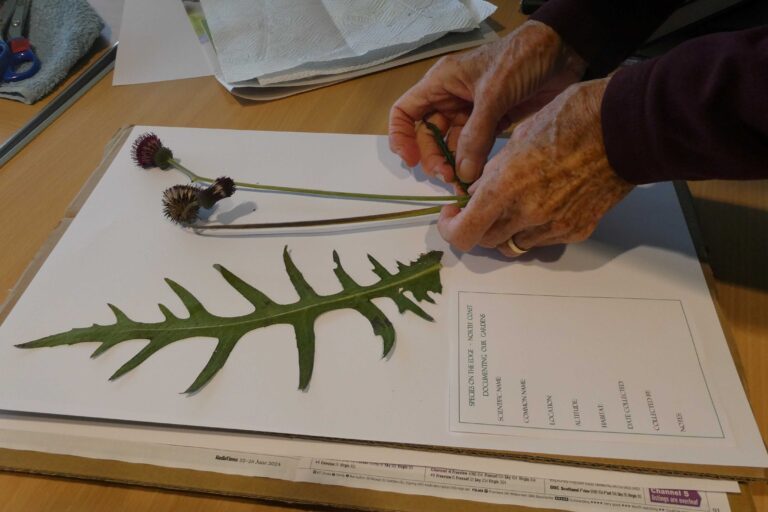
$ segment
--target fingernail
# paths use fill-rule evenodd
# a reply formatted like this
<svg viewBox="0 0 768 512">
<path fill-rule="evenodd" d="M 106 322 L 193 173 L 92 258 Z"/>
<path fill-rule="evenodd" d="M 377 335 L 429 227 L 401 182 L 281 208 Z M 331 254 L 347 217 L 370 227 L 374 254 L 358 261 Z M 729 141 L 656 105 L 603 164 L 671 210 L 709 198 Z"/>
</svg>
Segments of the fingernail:
<svg viewBox="0 0 768 512">
<path fill-rule="evenodd" d="M 475 163 L 468 159 L 464 159 L 460 164 L 458 171 L 459 176 L 462 181 L 469 183 L 475 181 L 478 169 Z"/>
<path fill-rule="evenodd" d="M 441 171 L 437 170 L 435 172 L 435 176 L 444 183 L 447 183 L 446 180 L 445 176 L 443 175 Z"/>
</svg>

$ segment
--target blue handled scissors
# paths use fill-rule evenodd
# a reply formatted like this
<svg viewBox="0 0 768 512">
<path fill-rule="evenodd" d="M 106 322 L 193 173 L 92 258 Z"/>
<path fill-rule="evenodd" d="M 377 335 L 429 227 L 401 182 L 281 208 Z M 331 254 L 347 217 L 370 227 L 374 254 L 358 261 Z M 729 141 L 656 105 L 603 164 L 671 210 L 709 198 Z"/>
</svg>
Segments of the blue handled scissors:
<svg viewBox="0 0 768 512">
<path fill-rule="evenodd" d="M 11 82 L 23 80 L 36 74 L 40 69 L 41 63 L 33 49 L 28 38 L 24 36 L 31 0 L 6 0 L 0 9 L 0 69 L 2 81 Z M 7 34 L 7 42 L 2 40 L 2 34 Z"/>
</svg>

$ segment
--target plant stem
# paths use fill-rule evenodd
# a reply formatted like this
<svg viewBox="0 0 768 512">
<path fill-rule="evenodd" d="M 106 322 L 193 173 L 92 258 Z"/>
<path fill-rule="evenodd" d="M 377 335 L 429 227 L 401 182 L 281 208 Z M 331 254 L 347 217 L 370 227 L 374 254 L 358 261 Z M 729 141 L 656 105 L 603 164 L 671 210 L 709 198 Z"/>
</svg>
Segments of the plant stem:
<svg viewBox="0 0 768 512">
<path fill-rule="evenodd" d="M 456 181 L 463 191 L 468 194 L 468 189 L 471 184 L 462 181 L 458 175 L 456 168 L 455 156 L 448 146 L 439 127 L 425 119 L 423 122 L 427 128 L 431 131 L 434 139 L 445 159 L 447 164 L 452 168 Z"/>
<path fill-rule="evenodd" d="M 447 196 L 396 195 L 380 194 L 375 194 L 335 191 L 305 188 L 279 186 L 258 184 L 236 181 L 235 186 L 259 190 L 328 197 L 347 198 L 381 201 L 403 201 L 426 202 L 456 202 L 463 207 L 470 198 L 467 196 L 457 196 L 453 195 Z M 183 173 L 193 182 L 213 183 L 215 179 L 200 176 L 184 166 L 176 159 L 171 158 L 167 161 L 175 168 Z"/>
<path fill-rule="evenodd" d="M 335 225 L 359 223 L 410 218 L 429 215 L 439 213 L 443 206 L 432 206 L 432 207 L 396 212 L 352 217 L 329 219 L 297 221 L 276 222 L 268 223 L 252 223 L 227 225 L 223 224 L 207 225 L 190 224 L 184 226 L 200 230 L 225 229 L 256 229 L 309 227 Z"/>
</svg>

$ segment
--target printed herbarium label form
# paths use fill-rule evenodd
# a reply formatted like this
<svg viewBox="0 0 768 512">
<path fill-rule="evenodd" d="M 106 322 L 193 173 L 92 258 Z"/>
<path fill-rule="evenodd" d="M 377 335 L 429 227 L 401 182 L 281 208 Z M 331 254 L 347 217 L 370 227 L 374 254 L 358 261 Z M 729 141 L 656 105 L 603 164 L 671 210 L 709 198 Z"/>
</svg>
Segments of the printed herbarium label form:
<svg viewBox="0 0 768 512">
<path fill-rule="evenodd" d="M 130 143 L 140 132 L 155 131 L 186 167 L 213 176 L 226 175 L 236 181 L 387 194 L 447 194 L 449 187 L 426 180 L 419 170 L 408 170 L 388 151 L 386 137 L 137 127 L 0 329 L 0 409 L 107 419 L 455 447 L 682 462 L 764 466 L 768 460 L 733 363 L 671 185 L 638 188 L 605 218 L 590 242 L 535 251 L 512 263 L 482 250 L 465 255 L 445 245 L 430 218 L 395 226 L 357 226 L 267 235 L 194 233 L 162 218 L 161 192 L 180 182 L 178 172 L 138 169 L 130 159 Z M 303 391 L 295 327 L 280 323 L 248 331 L 241 337 L 214 378 L 193 395 L 182 393 L 203 371 L 219 343 L 213 336 L 193 336 L 166 346 L 114 381 L 108 379 L 149 344 L 146 339 L 125 340 L 90 360 L 98 342 L 23 351 L 14 345 L 82 327 L 115 324 L 111 303 L 131 319 L 149 324 L 164 322 L 163 303 L 176 318 L 187 318 L 189 309 L 164 279 L 177 283 L 217 318 L 249 316 L 256 308 L 212 266 L 216 263 L 278 304 L 294 304 L 301 298 L 285 269 L 284 246 L 306 282 L 320 296 L 339 294 L 345 288 L 335 272 L 334 249 L 347 275 L 363 288 L 380 282 L 368 258 L 369 253 L 392 275 L 422 254 L 442 251 L 442 293 L 417 304 L 434 323 L 408 312 L 402 315 L 390 297 L 371 297 L 370 302 L 391 321 L 398 335 L 388 354 L 369 317 L 351 308 L 331 309 L 314 319 L 314 372 Z M 403 210 L 402 204 L 287 196 L 239 189 L 235 196 L 218 201 L 209 218 L 216 223 L 269 222 L 375 214 Z M 469 365 L 459 357 L 460 327 L 467 322 L 459 293 L 503 294 L 483 301 L 488 319 L 488 390 L 494 406 L 475 419 L 491 424 L 486 432 L 458 430 L 459 401 Z M 520 429 L 520 380 L 527 382 L 529 420 L 548 424 L 552 412 L 556 429 Z M 496 376 L 502 379 L 503 426 L 496 416 Z M 482 357 L 475 363 L 475 394 L 483 392 Z M 646 392 L 650 393 L 659 427 L 675 436 L 656 435 Z M 583 429 L 574 428 L 573 399 L 577 404 Z M 603 430 L 597 402 L 602 403 L 608 428 Z M 680 436 L 677 413 L 682 415 L 687 436 Z M 615 304 L 632 300 L 635 307 L 623 310 Z M 414 290 L 402 289 L 403 296 L 416 301 Z M 521 297 L 565 297 L 570 299 L 527 299 Z"/>
<path fill-rule="evenodd" d="M 459 431 L 518 435 L 530 431 L 584 432 L 688 438 L 724 438 L 724 432 L 707 383 L 682 304 L 678 300 L 633 298 L 459 292 L 458 369 L 459 395 L 457 421 L 452 428 Z M 686 386 L 669 385 L 670 377 Z M 547 311 L 547 315 L 531 314 L 532 311 Z"/>
</svg>

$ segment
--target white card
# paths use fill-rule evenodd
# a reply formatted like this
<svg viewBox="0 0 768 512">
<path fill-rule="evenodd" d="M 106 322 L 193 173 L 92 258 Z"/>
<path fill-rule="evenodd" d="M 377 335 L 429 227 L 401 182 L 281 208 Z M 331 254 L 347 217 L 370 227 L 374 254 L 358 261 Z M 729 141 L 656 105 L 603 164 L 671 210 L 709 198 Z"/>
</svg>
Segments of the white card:
<svg viewBox="0 0 768 512">
<path fill-rule="evenodd" d="M 429 221 L 373 229 L 347 228 L 319 233 L 290 233 L 261 237 L 239 233 L 197 235 L 162 218 L 160 200 L 164 188 L 187 181 L 178 171 L 140 170 L 130 160 L 131 139 L 148 128 L 137 128 L 0 329 L 0 409 L 130 421 L 452 447 L 696 463 L 765 466 L 768 459 L 732 360 L 671 184 L 638 188 L 606 217 L 589 242 L 535 251 L 512 263 L 487 250 L 463 254 L 448 247 Z M 451 432 L 452 377 L 458 370 L 451 357 L 461 319 L 458 313 L 459 292 L 499 293 L 508 296 L 598 297 L 658 301 L 664 312 L 642 311 L 642 318 L 655 318 L 671 343 L 652 342 L 660 361 L 684 362 L 684 372 L 670 362 L 649 368 L 657 380 L 635 380 L 634 360 L 607 352 L 590 357 L 553 359 L 552 368 L 526 377 L 537 389 L 563 389 L 567 382 L 552 375 L 573 373 L 573 363 L 582 364 L 584 374 L 606 365 L 593 386 L 573 377 L 586 412 L 597 393 L 611 409 L 611 426 L 616 428 L 616 384 L 623 378 L 631 404 L 633 421 L 647 429 L 639 394 L 650 388 L 667 430 L 679 389 L 691 389 L 691 399 L 682 410 L 686 427 L 699 434 L 715 432 L 710 416 L 713 406 L 722 427 L 722 437 L 685 437 L 606 432 L 527 430 L 523 434 Z M 433 295 L 436 304 L 420 303 L 437 321 L 428 322 L 411 313 L 400 314 L 391 300 L 384 298 L 373 301 L 392 322 L 398 335 L 392 354 L 382 359 L 382 342 L 362 315 L 350 309 L 328 312 L 316 320 L 314 373 L 307 391 L 298 391 L 298 358 L 292 326 L 281 324 L 251 331 L 238 342 L 221 371 L 201 391 L 191 396 L 182 394 L 203 368 L 215 349 L 215 339 L 197 337 L 178 341 L 156 352 L 146 362 L 112 382 L 108 377 L 146 345 L 146 340 L 125 341 L 91 360 L 96 343 L 21 351 L 13 345 L 78 327 L 115 322 L 107 303 L 114 304 L 134 320 L 151 323 L 164 319 L 156 304 L 163 303 L 180 318 L 188 314 L 164 278 L 172 279 L 194 294 L 211 313 L 222 316 L 244 315 L 253 309 L 211 266 L 221 264 L 277 302 L 290 303 L 298 298 L 285 272 L 282 254 L 286 246 L 304 276 L 319 294 L 332 294 L 342 289 L 333 271 L 333 250 L 352 277 L 365 286 L 377 282 L 366 255 L 371 254 L 391 272 L 429 250 L 443 251 L 442 295 Z M 447 189 L 407 170 L 387 148 L 386 137 L 165 128 L 153 128 L 186 166 L 204 175 L 229 175 L 241 181 L 379 193 L 445 194 Z M 241 191 L 219 204 L 210 219 L 221 222 L 271 221 L 343 216 L 399 210 L 405 206 Z M 521 305 L 527 314 L 548 314 L 547 323 L 560 324 L 557 312 L 572 305 Z M 603 337 L 630 340 L 622 323 L 605 323 Z M 536 350 L 536 337 L 510 340 L 516 351 Z M 567 421 L 566 398 L 557 396 L 557 421 Z M 679 316 L 682 307 L 691 336 L 686 347 Z M 695 372 L 690 345 L 694 345 L 702 371 Z M 574 338 L 573 346 L 593 347 L 590 340 Z M 711 402 L 703 399 L 702 378 L 712 394 Z M 571 328 L 566 318 L 552 333 Z"/>
</svg>

